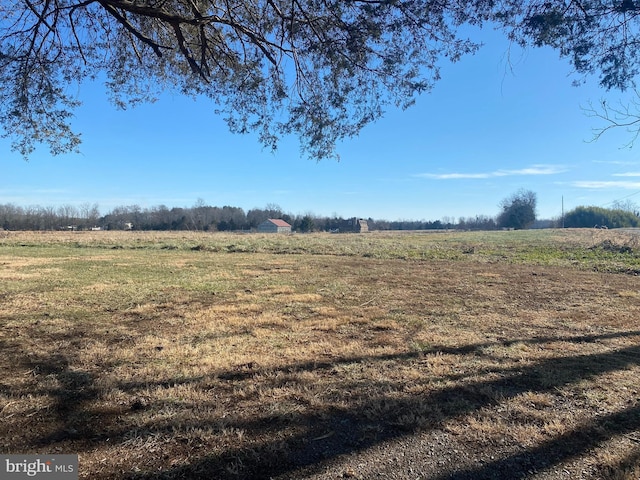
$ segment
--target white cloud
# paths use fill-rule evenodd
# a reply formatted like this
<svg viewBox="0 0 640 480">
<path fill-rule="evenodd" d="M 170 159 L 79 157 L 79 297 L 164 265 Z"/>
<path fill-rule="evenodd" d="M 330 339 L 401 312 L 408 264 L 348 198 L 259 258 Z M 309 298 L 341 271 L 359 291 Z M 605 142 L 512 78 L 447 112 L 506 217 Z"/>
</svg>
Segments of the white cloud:
<svg viewBox="0 0 640 480">
<path fill-rule="evenodd" d="M 494 175 L 487 173 L 459 173 L 437 174 L 424 173 L 415 175 L 417 177 L 437 179 L 478 179 L 489 178 Z"/>
<path fill-rule="evenodd" d="M 61 194 L 67 194 L 72 192 L 66 189 L 41 189 L 33 188 L 26 186 L 24 187 L 20 187 L 8 189 L 0 189 L 0 195 L 38 195 Z"/>
<path fill-rule="evenodd" d="M 571 183 L 571 185 L 578 188 L 593 189 L 640 189 L 640 182 L 622 181 L 576 181 Z"/>
<path fill-rule="evenodd" d="M 567 171 L 566 166 L 556 165 L 533 165 L 529 167 L 521 169 L 509 170 L 501 169 L 490 172 L 478 173 L 451 173 L 439 174 L 429 173 L 415 174 L 416 177 L 444 180 L 455 179 L 482 179 L 511 176 L 524 176 L 553 175 Z"/>
<path fill-rule="evenodd" d="M 591 163 L 600 164 L 615 165 L 620 166 L 624 166 L 637 165 L 638 162 L 630 161 L 604 161 L 596 160 Z"/>
<path fill-rule="evenodd" d="M 611 176 L 618 177 L 640 177 L 640 172 L 625 172 L 627 173 L 622 173 L 614 174 Z"/>
<path fill-rule="evenodd" d="M 508 175 L 551 175 L 565 172 L 567 169 L 566 167 L 558 165 L 534 165 L 530 167 L 518 170 L 509 170 L 503 171 Z"/>
</svg>

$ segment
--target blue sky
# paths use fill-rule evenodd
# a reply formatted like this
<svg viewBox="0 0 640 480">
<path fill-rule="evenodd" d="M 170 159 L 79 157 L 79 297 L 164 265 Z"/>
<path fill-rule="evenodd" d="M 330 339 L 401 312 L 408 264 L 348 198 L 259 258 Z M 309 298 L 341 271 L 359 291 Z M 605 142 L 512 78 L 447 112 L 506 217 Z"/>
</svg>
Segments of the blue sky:
<svg viewBox="0 0 640 480">
<path fill-rule="evenodd" d="M 615 200 L 640 202 L 640 157 L 637 149 L 623 148 L 631 136 L 623 131 L 609 132 L 596 142 L 589 142 L 598 120 L 587 117 L 581 108 L 604 97 L 611 103 L 622 97 L 616 92 L 605 95 L 594 80 L 581 87 L 572 87 L 571 67 L 551 50 L 511 48 L 501 34 L 487 29 L 479 36 L 486 45 L 476 54 L 453 64 L 443 63 L 442 78 L 431 93 L 422 95 L 414 106 L 405 111 L 388 108 L 385 117 L 339 146 L 340 161 L 315 161 L 301 158 L 297 138 L 286 138 L 275 153 L 261 147 L 254 135 L 231 135 L 211 104 L 168 94 L 155 103 L 120 112 L 110 105 L 101 84 L 82 85 L 78 93 L 84 104 L 76 113 L 75 128 L 83 133 L 82 153 L 53 157 L 42 147 L 26 162 L 10 150 L 8 141 L 0 141 L 0 203 L 48 206 L 98 204 L 102 214 L 119 205 L 186 207 L 201 199 L 208 205 L 231 205 L 248 209 L 274 203 L 291 213 L 369 217 L 392 220 L 401 219 L 431 220 L 497 214 L 499 201 L 521 188 L 537 192 L 539 218 L 559 217 L 563 198 L 565 211 L 580 205 L 609 206 Z"/>
</svg>

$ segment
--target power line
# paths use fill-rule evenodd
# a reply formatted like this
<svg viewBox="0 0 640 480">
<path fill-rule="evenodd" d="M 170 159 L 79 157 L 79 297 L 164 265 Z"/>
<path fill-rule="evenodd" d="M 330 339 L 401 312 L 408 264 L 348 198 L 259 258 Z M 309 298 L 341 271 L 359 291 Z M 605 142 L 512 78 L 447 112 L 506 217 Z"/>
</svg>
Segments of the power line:
<svg viewBox="0 0 640 480">
<path fill-rule="evenodd" d="M 607 207 L 605 206 L 611 205 L 626 199 L 636 195 L 640 194 L 640 191 L 638 191 L 623 197 L 619 199 L 617 199 L 602 205 L 602 207 Z"/>
</svg>

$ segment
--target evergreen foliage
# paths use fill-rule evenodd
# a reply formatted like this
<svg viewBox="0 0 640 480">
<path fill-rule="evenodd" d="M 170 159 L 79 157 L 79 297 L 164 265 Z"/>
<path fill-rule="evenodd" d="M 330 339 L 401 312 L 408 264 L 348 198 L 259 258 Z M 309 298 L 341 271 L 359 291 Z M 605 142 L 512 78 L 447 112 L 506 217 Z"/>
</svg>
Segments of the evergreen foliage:
<svg viewBox="0 0 640 480">
<path fill-rule="evenodd" d="M 501 211 L 498 216 L 496 223 L 499 228 L 525 229 L 531 226 L 536 221 L 536 211 L 537 197 L 535 193 L 531 191 L 520 190 L 504 200 L 500 203 Z"/>
<path fill-rule="evenodd" d="M 80 103 L 77 86 L 88 79 L 106 78 L 106 87 L 115 106 L 122 108 L 152 100 L 168 89 L 200 99 L 207 97 L 226 120 L 232 133 L 256 132 L 264 146 L 276 148 L 281 135 L 296 134 L 308 156 L 318 159 L 335 156 L 335 143 L 358 134 L 362 127 L 380 118 L 387 104 L 408 108 L 420 93 L 430 90 L 439 79 L 442 59 L 456 60 L 479 49 L 480 44 L 464 36 L 465 25 L 496 27 L 520 45 L 550 46 L 570 61 L 577 75 L 597 75 L 604 89 L 633 87 L 640 63 L 639 2 L 624 0 L 567 1 L 563 0 L 470 0 L 466 1 L 362 0 L 9 0 L 0 2 L 0 125 L 15 149 L 27 158 L 38 144 L 46 144 L 53 154 L 78 150 L 80 136 L 69 124 L 74 110 Z"/>
<path fill-rule="evenodd" d="M 640 227 L 640 218 L 635 213 L 620 209 L 609 209 L 592 206 L 580 206 L 567 213 L 564 218 L 564 227 L 583 228 L 604 227 L 609 228 Z"/>
</svg>

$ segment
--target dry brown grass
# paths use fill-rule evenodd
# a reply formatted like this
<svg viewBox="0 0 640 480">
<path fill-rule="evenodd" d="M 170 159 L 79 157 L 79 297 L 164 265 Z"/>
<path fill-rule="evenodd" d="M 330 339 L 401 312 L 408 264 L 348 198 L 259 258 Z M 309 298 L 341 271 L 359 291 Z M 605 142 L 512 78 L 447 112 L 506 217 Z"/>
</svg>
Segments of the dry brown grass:
<svg viewBox="0 0 640 480">
<path fill-rule="evenodd" d="M 617 232 L 569 231 L 518 237 L 511 232 L 486 236 L 472 234 L 267 237 L 95 232 L 84 234 L 7 234 L 0 242 L 0 369 L 0 451 L 12 453 L 51 452 L 80 453 L 81 478 L 262 478 L 294 476 L 296 471 L 397 438 L 437 431 L 456 437 L 471 452 L 481 450 L 484 463 L 459 474 L 475 478 L 508 472 L 525 476 L 558 468 L 585 478 L 635 479 L 640 471 L 640 327 L 640 277 L 624 273 L 636 269 L 636 254 L 599 245 L 632 245 L 632 239 Z"/>
</svg>

